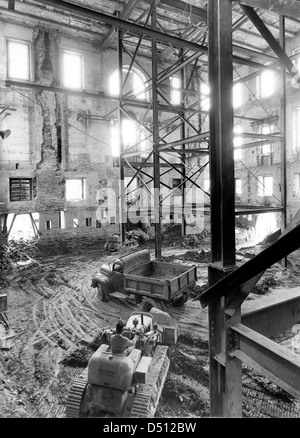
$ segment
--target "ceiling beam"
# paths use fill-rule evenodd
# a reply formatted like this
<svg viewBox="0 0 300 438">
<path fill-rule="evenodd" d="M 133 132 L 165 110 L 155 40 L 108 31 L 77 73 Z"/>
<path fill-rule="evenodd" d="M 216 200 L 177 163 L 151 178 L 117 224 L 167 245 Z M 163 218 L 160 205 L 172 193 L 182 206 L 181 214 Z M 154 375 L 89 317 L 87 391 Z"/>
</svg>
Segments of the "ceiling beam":
<svg viewBox="0 0 300 438">
<path fill-rule="evenodd" d="M 187 16 L 193 16 L 193 19 L 197 19 L 203 23 L 207 23 L 207 12 L 205 9 L 192 5 L 188 4 L 183 1 L 175 0 L 161 0 L 160 5 L 160 7 L 164 5 L 166 5 L 168 9 L 178 11 L 182 12 L 180 13 L 186 12 Z"/>
<path fill-rule="evenodd" d="M 129 0 L 122 11 L 119 16 L 119 18 L 123 19 L 127 19 L 130 15 L 139 1 L 140 0 Z M 111 28 L 104 38 L 99 47 L 100 50 L 104 50 L 116 34 L 116 28 Z"/>
<path fill-rule="evenodd" d="M 151 38 L 155 37 L 160 41 L 173 44 L 173 46 L 195 51 L 208 52 L 208 47 L 201 45 L 172 36 L 150 28 L 151 27 L 146 27 L 112 16 L 72 3 L 68 1 L 54 0 L 36 0 L 37 3 L 41 3 L 45 6 L 49 5 L 62 10 L 73 13 L 82 17 L 102 22 L 110 25 L 114 27 L 118 27 L 126 31 L 132 32 L 138 35 L 143 35 Z"/>
<path fill-rule="evenodd" d="M 238 0 L 238 2 L 240 5 L 244 4 L 252 7 L 256 7 L 262 9 L 278 14 L 288 16 L 286 17 L 296 18 L 300 19 L 300 4 L 299 0 L 288 0 L 290 1 L 282 0 Z"/>
<path fill-rule="evenodd" d="M 276 55 L 277 55 L 281 62 L 290 73 L 294 73 L 294 65 L 293 63 L 282 48 L 276 39 L 252 7 L 245 5 L 240 4 L 240 6 L 251 21 L 269 45 Z M 300 9 L 300 2 L 299 5 Z"/>
<path fill-rule="evenodd" d="M 208 54 L 208 47 L 203 45 L 199 44 L 163 33 L 153 29 L 146 27 L 105 14 L 78 5 L 67 1 L 55 0 L 36 0 L 37 3 L 43 4 L 45 6 L 49 5 L 55 8 L 61 9 L 68 12 L 74 13 L 84 18 L 88 18 L 108 24 L 112 26 L 120 28 L 138 35 L 143 35 L 151 38 L 156 37 L 160 41 L 173 45 L 176 47 Z M 265 66 L 251 60 L 237 56 L 233 56 L 234 63 L 235 62 L 255 68 L 265 68 Z M 246 53 L 248 49 L 244 49 Z M 259 52 L 256 53 L 259 57 Z M 234 48 L 238 46 L 233 46 Z"/>
<path fill-rule="evenodd" d="M 59 93 L 74 96 L 78 96 L 90 98 L 94 98 L 118 102 L 122 101 L 123 106 L 129 106 L 134 108 L 138 108 L 148 110 L 149 108 L 149 102 L 136 99 L 121 99 L 120 97 L 108 95 L 102 92 L 96 93 L 86 91 L 82 90 L 74 90 L 65 88 L 49 86 L 42 85 L 28 82 L 24 82 L 7 80 L 0 80 L 0 85 L 2 84 L 7 87 L 10 87 L 12 90 L 22 88 L 27 89 L 31 89 L 48 92 Z M 177 113 L 179 110 L 187 112 L 190 111 L 194 111 L 193 109 L 183 108 L 185 107 L 172 108 L 168 105 L 159 104 L 158 108 L 160 112 L 161 111 L 169 113 Z"/>
<path fill-rule="evenodd" d="M 185 3 L 187 2 L 176 0 L 161 0 L 160 5 L 161 6 L 165 5 L 168 6 L 168 9 L 176 11 L 177 10 L 184 14 L 184 12 L 194 21 L 198 20 L 206 24 L 207 22 L 207 13 L 206 9 L 200 8 L 196 6 Z M 237 22 L 233 24 L 233 30 L 236 30 L 238 27 L 243 25 L 243 15 L 239 18 L 242 20 L 241 23 Z M 273 26 L 275 25 L 270 24 L 271 28 L 278 32 L 279 32 L 279 27 Z M 286 31 L 286 35 L 292 37 L 296 35 L 292 32 Z M 247 29 L 240 28 L 239 30 L 244 33 L 248 33 Z M 247 1 L 240 1 L 240 3 L 247 4 Z M 254 35 L 259 38 L 260 34 Z M 237 10 L 233 12 L 238 13 Z M 261 3 L 258 0 L 257 3 Z"/>
</svg>

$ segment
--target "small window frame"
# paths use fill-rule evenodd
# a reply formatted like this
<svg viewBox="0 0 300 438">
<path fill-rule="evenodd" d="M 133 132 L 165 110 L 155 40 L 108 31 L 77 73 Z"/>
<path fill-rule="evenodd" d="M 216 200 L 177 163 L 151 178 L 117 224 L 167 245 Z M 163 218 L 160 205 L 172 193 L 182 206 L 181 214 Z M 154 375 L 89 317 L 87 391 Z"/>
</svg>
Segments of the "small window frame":
<svg viewBox="0 0 300 438">
<path fill-rule="evenodd" d="M 64 88 L 72 90 L 80 90 L 78 91 L 84 90 L 85 85 L 84 74 L 84 54 L 78 51 L 66 48 L 62 48 L 60 56 L 61 60 L 61 86 Z M 80 82 L 80 86 L 71 86 L 66 83 L 64 75 L 65 75 L 64 55 L 73 55 L 80 58 L 81 59 L 80 66 L 81 71 L 80 72 L 81 79 Z"/>
<path fill-rule="evenodd" d="M 33 197 L 33 179 L 31 178 L 9 178 L 9 196 L 10 202 L 28 202 L 32 201 Z M 19 196 L 15 196 L 17 195 L 12 192 L 18 189 L 16 186 L 19 181 Z M 29 195 L 24 197 L 24 193 L 29 193 Z M 26 189 L 27 182 L 29 186 L 29 191 L 28 188 Z M 15 187 L 12 186 L 15 185 Z"/>
<path fill-rule="evenodd" d="M 30 82 L 32 78 L 31 68 L 31 64 L 32 50 L 31 44 L 29 41 L 21 40 L 11 38 L 7 38 L 9 39 L 6 39 L 6 50 L 7 62 L 6 71 L 7 79 L 10 80 L 26 82 Z M 16 44 L 24 46 L 28 47 L 27 48 L 28 55 L 27 58 L 27 73 L 26 77 L 19 76 L 14 74 L 10 71 L 12 67 L 10 67 L 11 62 L 10 49 L 10 45 L 12 44 Z"/>
</svg>

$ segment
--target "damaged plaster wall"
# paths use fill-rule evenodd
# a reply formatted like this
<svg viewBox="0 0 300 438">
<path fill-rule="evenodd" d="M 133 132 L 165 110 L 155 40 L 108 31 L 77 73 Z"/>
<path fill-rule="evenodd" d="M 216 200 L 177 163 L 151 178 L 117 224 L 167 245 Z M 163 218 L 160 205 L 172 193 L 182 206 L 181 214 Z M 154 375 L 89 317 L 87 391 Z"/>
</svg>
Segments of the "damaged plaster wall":
<svg viewBox="0 0 300 438">
<path fill-rule="evenodd" d="M 97 223 L 99 206 L 97 194 L 102 187 L 102 181 L 106 180 L 109 187 L 116 192 L 116 198 L 119 193 L 119 168 L 113 165 L 111 142 L 111 130 L 112 122 L 117 123 L 117 101 L 101 98 L 101 93 L 109 94 L 109 79 L 117 67 L 117 54 L 115 50 L 109 50 L 99 53 L 97 45 L 84 40 L 75 40 L 59 30 L 41 25 L 31 28 L 6 22 L 0 33 L 0 53 L 7 62 L 6 40 L 11 39 L 29 42 L 31 49 L 31 82 L 44 87 L 62 87 L 61 76 L 61 56 L 63 50 L 78 52 L 84 55 L 84 91 L 95 94 L 91 96 L 73 92 L 59 93 L 55 91 L 22 87 L 2 87 L 1 92 L 1 103 L 10 105 L 13 109 L 7 118 L 7 125 L 12 131 L 11 136 L 3 142 L 0 138 L 0 215 L 4 223 L 8 213 L 39 213 L 39 223 L 40 241 L 58 240 L 76 236 L 87 236 L 94 239 L 118 230 L 118 199 L 116 203 L 116 224 L 106 228 Z M 10 178 L 20 179 L 25 178 L 32 180 L 32 200 L 10 201 Z M 86 188 L 85 197 L 81 199 L 66 200 L 66 180 L 83 179 Z M 173 133 L 173 126 L 168 126 L 170 134 L 165 141 L 178 140 L 178 131 Z M 171 171 L 164 179 L 170 185 L 173 178 L 181 178 L 177 172 Z M 142 121 L 146 110 L 135 109 L 135 117 Z M 143 65 L 151 77 L 151 62 L 143 60 Z M 2 64 L 1 79 L 7 79 L 7 73 Z M 133 171 L 126 167 L 125 176 L 129 177 L 133 176 Z M 144 120 L 151 128 L 151 119 L 147 113 Z M 168 119 L 173 115 L 166 113 L 161 116 L 161 120 Z M 124 64 L 130 64 L 130 58 L 124 54 Z M 168 156 L 167 159 L 175 163 L 178 159 Z M 104 120 L 103 116 L 110 113 L 113 115 Z M 186 135 L 192 135 L 196 133 L 188 130 Z M 137 163 L 141 162 L 141 157 L 137 157 Z M 148 141 L 150 148 L 152 143 Z"/>
</svg>

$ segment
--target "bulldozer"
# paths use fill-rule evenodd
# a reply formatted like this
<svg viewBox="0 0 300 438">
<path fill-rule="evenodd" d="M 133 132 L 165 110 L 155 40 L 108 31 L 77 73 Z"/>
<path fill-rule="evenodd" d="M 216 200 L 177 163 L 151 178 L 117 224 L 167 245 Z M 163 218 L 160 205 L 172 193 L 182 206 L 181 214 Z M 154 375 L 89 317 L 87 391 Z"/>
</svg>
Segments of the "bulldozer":
<svg viewBox="0 0 300 438">
<path fill-rule="evenodd" d="M 66 418 L 88 417 L 149 418 L 154 417 L 168 371 L 170 363 L 168 355 L 169 346 L 177 342 L 178 332 L 176 320 L 167 313 L 153 307 L 152 312 L 132 312 L 126 323 L 122 335 L 134 341 L 134 346 L 129 354 L 113 354 L 110 345 L 110 338 L 114 332 L 111 327 L 102 333 L 102 343 L 89 360 L 87 368 L 73 381 L 66 403 Z"/>
</svg>

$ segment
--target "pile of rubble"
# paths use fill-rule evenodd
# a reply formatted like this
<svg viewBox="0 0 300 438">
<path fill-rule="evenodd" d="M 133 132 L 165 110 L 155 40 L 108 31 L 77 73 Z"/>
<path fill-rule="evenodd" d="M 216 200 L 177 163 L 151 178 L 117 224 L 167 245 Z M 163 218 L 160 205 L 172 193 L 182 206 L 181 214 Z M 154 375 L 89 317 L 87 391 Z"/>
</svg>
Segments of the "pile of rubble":
<svg viewBox="0 0 300 438">
<path fill-rule="evenodd" d="M 37 239 L 24 240 L 26 239 L 21 239 L 17 241 L 11 240 L 8 245 L 2 245 L 0 255 L 0 282 L 4 282 L 6 276 L 14 272 L 19 269 L 33 264 L 38 265 L 37 259 L 42 255 L 42 253 L 37 244 Z"/>
</svg>

